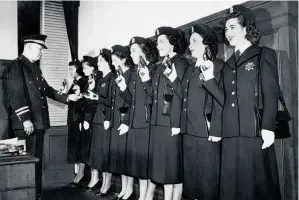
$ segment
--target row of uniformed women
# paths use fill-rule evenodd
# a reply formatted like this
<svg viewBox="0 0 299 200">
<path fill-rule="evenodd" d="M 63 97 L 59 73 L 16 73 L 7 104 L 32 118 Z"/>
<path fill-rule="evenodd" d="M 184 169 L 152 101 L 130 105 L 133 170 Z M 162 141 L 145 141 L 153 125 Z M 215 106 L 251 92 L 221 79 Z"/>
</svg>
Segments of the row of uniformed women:
<svg viewBox="0 0 299 200">
<path fill-rule="evenodd" d="M 274 51 L 257 46 L 258 33 L 255 26 L 255 18 L 252 11 L 236 4 L 224 18 L 225 36 L 228 41 L 240 54 L 233 55 L 225 64 L 216 57 L 218 50 L 217 34 L 208 26 L 201 24 L 193 25 L 188 45 L 192 55 L 197 61 L 193 65 L 182 55 L 185 51 L 186 45 L 184 34 L 179 30 L 168 27 L 161 27 L 156 30 L 157 48 L 148 40 L 141 37 L 132 37 L 128 47 L 114 45 L 111 51 L 103 48 L 98 58 L 84 57 L 83 68 L 84 74 L 89 77 L 89 90 L 85 94 L 84 87 L 79 84 L 79 78 L 74 76 L 77 83 L 74 88 L 85 96 L 80 105 L 83 110 L 74 124 L 70 125 L 70 135 L 76 132 L 86 139 L 80 139 L 79 153 L 75 152 L 76 158 L 73 162 L 89 164 L 93 168 L 91 179 L 85 190 L 93 190 L 99 182 L 98 171 L 103 173 L 102 185 L 97 194 L 103 197 L 111 193 L 111 173 L 120 174 L 122 181 L 122 190 L 115 199 L 132 199 L 133 186 L 133 177 L 139 178 L 139 200 L 152 200 L 156 184 L 164 184 L 164 200 L 181 199 L 183 189 L 190 198 L 210 200 L 244 200 L 252 199 L 256 200 L 281 199 L 280 195 L 274 145 L 274 132 L 278 98 L 277 65 Z M 262 62 L 260 75 L 262 90 L 259 95 L 263 97 L 264 113 L 260 131 L 256 131 L 254 110 L 255 102 L 254 86 L 257 68 Z M 76 186 L 83 176 L 82 166 L 73 183 Z M 163 61 L 157 64 L 157 50 Z M 91 141 L 91 148 L 90 152 L 87 140 Z M 95 73 L 98 69 L 102 74 Z M 90 161 L 85 159 L 90 156 Z"/>
</svg>

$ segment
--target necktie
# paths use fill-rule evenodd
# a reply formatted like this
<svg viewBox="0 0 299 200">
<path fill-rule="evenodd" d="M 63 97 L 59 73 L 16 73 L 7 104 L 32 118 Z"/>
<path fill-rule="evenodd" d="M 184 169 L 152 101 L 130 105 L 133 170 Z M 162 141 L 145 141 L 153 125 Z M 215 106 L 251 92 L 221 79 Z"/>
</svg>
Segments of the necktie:
<svg viewBox="0 0 299 200">
<path fill-rule="evenodd" d="M 235 54 L 235 59 L 237 63 L 239 59 L 241 54 L 239 50 L 237 50 Z"/>
</svg>

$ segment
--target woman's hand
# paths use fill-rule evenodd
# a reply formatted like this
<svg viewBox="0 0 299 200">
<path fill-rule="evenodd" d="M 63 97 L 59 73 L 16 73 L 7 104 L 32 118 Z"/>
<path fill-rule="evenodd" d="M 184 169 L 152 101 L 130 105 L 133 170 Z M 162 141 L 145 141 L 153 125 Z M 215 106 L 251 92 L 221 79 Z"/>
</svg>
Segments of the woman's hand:
<svg viewBox="0 0 299 200">
<path fill-rule="evenodd" d="M 172 136 L 178 135 L 180 132 L 180 128 L 171 128 Z"/>
<path fill-rule="evenodd" d="M 121 131 L 119 133 L 119 135 L 122 135 L 128 132 L 129 128 L 126 124 L 121 124 L 117 130 Z"/>
<path fill-rule="evenodd" d="M 267 129 L 262 129 L 261 132 L 262 137 L 263 141 L 263 144 L 261 148 L 264 149 L 268 148 L 269 147 L 273 144 L 274 144 L 275 138 L 275 133 L 273 131 L 265 130 Z"/>
<path fill-rule="evenodd" d="M 93 92 L 89 90 L 88 90 L 87 94 L 84 94 L 84 97 L 88 99 L 94 100 L 98 100 L 98 95 Z"/>
</svg>

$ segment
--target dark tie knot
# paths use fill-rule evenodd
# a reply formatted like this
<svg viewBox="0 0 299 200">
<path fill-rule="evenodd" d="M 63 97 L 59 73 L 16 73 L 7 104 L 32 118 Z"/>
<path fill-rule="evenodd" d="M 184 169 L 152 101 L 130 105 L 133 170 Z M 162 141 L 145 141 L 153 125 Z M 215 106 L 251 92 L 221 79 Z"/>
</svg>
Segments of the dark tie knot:
<svg viewBox="0 0 299 200">
<path fill-rule="evenodd" d="M 239 50 L 238 49 L 235 53 L 235 57 L 237 61 L 238 60 L 241 54 Z"/>
</svg>

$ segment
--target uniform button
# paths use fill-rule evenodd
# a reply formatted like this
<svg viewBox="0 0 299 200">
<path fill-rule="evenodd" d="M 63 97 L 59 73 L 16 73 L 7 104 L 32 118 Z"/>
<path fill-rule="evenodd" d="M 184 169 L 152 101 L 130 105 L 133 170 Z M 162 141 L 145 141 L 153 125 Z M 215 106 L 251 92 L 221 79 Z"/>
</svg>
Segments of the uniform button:
<svg viewBox="0 0 299 200">
<path fill-rule="evenodd" d="M 46 90 L 46 88 L 43 89 Z"/>
<path fill-rule="evenodd" d="M 39 91 L 41 89 L 39 86 Z"/>
<path fill-rule="evenodd" d="M 157 100 L 155 100 L 155 103 L 157 103 Z"/>
<path fill-rule="evenodd" d="M 235 70 L 233 70 L 233 73 L 235 73 Z"/>
<path fill-rule="evenodd" d="M 186 108 L 183 110 L 186 111 Z"/>
<path fill-rule="evenodd" d="M 187 80 L 187 84 L 189 81 L 190 80 Z"/>
<path fill-rule="evenodd" d="M 235 105 L 236 104 L 232 103 L 232 107 L 235 107 Z"/>
<path fill-rule="evenodd" d="M 43 97 L 40 98 L 43 99 Z"/>
<path fill-rule="evenodd" d="M 45 108 L 45 106 L 41 106 L 44 108 Z"/>
<path fill-rule="evenodd" d="M 235 95 L 235 92 L 233 90 L 232 95 Z"/>
<path fill-rule="evenodd" d="M 111 108 L 114 109 L 114 107 Z"/>
<path fill-rule="evenodd" d="M 115 99 L 111 100 L 114 101 L 114 100 Z"/>
<path fill-rule="evenodd" d="M 155 84 L 158 85 L 158 83 Z"/>
<path fill-rule="evenodd" d="M 136 84 L 136 82 L 133 83 Z"/>
<path fill-rule="evenodd" d="M 157 94 L 157 92 L 154 93 Z"/>
<path fill-rule="evenodd" d="M 132 91 L 135 92 L 135 90 Z"/>
<path fill-rule="evenodd" d="M 31 83 L 31 81 L 28 82 Z"/>
<path fill-rule="evenodd" d="M 232 81 L 232 84 L 236 83 L 234 82 L 236 81 Z"/>
<path fill-rule="evenodd" d="M 37 79 L 38 81 L 38 78 Z"/>
<path fill-rule="evenodd" d="M 133 110 L 135 107 L 136 106 L 133 106 Z"/>
<path fill-rule="evenodd" d="M 184 101 L 186 101 L 186 98 L 184 98 Z"/>
<path fill-rule="evenodd" d="M 187 92 L 187 88 L 185 91 Z"/>
</svg>

